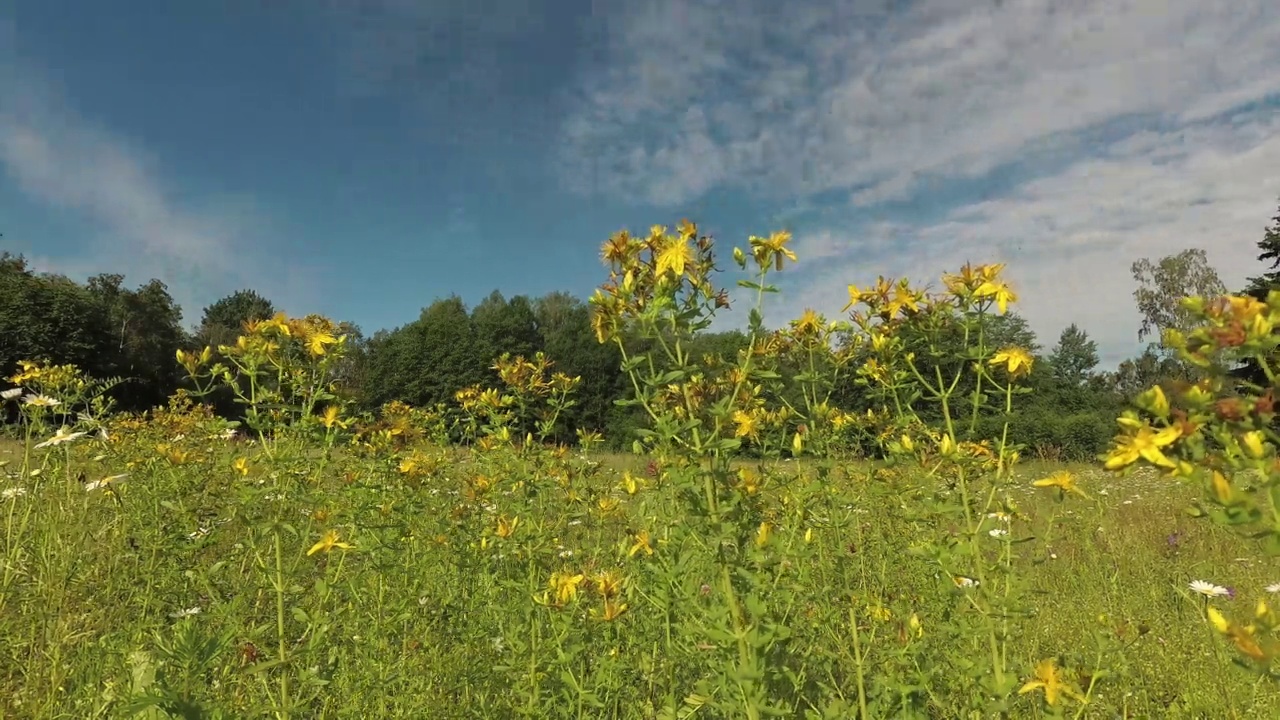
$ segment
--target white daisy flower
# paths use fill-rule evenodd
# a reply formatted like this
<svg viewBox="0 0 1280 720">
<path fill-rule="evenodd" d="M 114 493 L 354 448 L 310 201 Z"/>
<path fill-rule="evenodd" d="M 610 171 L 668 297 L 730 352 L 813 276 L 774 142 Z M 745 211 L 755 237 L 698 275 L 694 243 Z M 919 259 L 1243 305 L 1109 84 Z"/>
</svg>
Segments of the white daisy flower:
<svg viewBox="0 0 1280 720">
<path fill-rule="evenodd" d="M 91 492 L 95 490 L 106 488 L 112 484 L 127 477 L 127 473 L 109 476 L 102 479 L 86 483 L 85 488 L 86 492 Z"/>
<path fill-rule="evenodd" d="M 995 538 L 999 538 L 1009 535 L 1008 530 L 1003 528 L 994 528 L 988 531 L 988 533 L 991 537 Z"/>
<path fill-rule="evenodd" d="M 23 390 L 20 388 L 12 388 L 0 392 L 0 399 L 7 401 L 12 400 L 19 397 L 23 394 Z"/>
<path fill-rule="evenodd" d="M 66 426 L 62 426 L 53 437 L 41 443 L 35 445 L 34 447 L 38 449 L 54 446 L 74 441 L 85 435 L 85 432 L 71 432 Z"/>
<path fill-rule="evenodd" d="M 30 394 L 22 398 L 22 403 L 29 406 L 50 408 L 60 406 L 62 401 L 40 394 Z"/>
<path fill-rule="evenodd" d="M 1194 580 L 1189 584 L 1189 588 L 1194 592 L 1206 597 L 1211 598 L 1225 597 L 1230 594 L 1227 588 L 1202 580 Z"/>
<path fill-rule="evenodd" d="M 26 488 L 16 486 L 7 488 L 0 492 L 0 499 L 7 500 L 11 500 L 15 498 L 26 494 Z"/>
</svg>

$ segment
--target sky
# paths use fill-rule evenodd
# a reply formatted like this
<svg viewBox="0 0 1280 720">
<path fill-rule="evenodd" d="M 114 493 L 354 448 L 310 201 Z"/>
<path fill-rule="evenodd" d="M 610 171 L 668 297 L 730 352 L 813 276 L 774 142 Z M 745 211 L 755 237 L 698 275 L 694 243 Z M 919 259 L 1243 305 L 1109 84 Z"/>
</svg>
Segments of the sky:
<svg viewBox="0 0 1280 720">
<path fill-rule="evenodd" d="M 1230 288 L 1263 271 L 1256 245 L 1280 205 L 1280 2 L 1262 0 L 808 0 L 225 0 L 216 2 L 5 0 L 0 9 L 0 249 L 25 255 L 36 268 L 81 279 L 102 272 L 122 272 L 131 287 L 159 277 L 196 324 L 204 306 L 240 288 L 254 288 L 291 314 L 318 312 L 374 330 L 410 323 L 433 300 L 457 293 L 471 306 L 497 288 L 508 296 L 564 290 L 584 298 L 608 277 L 598 249 L 613 232 L 692 219 L 728 252 L 751 236 L 789 229 L 801 262 L 781 274 L 764 316 L 774 326 L 810 307 L 838 317 L 850 283 L 865 285 L 882 275 L 929 282 L 967 262 L 1005 262 L 1022 312 L 1047 347 L 1074 321 L 1099 342 L 1104 368 L 1139 351 L 1131 263 L 1202 247 Z M 748 297 L 716 327 L 743 322 Z"/>
</svg>

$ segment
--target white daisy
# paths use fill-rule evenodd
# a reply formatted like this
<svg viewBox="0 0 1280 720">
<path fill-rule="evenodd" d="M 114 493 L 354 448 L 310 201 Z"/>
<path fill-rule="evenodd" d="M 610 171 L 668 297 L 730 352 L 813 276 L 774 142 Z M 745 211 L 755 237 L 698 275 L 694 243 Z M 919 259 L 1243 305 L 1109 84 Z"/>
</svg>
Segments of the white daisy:
<svg viewBox="0 0 1280 720">
<path fill-rule="evenodd" d="M 1226 588 L 1201 580 L 1194 580 L 1189 584 L 1189 588 L 1194 592 L 1206 597 L 1210 598 L 1227 597 L 1230 593 Z"/>
<path fill-rule="evenodd" d="M 0 392 L 0 399 L 7 401 L 17 398 L 23 394 L 23 390 L 20 388 L 12 388 Z"/>
<path fill-rule="evenodd" d="M 50 408 L 60 406 L 62 401 L 40 394 L 30 394 L 22 398 L 22 403 L 29 406 Z"/>
<path fill-rule="evenodd" d="M 41 443 L 35 445 L 34 447 L 38 449 L 54 446 L 74 441 L 85 435 L 85 432 L 71 432 L 66 426 L 62 426 L 53 437 Z"/>
<path fill-rule="evenodd" d="M 105 477 L 102 479 L 86 483 L 85 488 L 86 492 L 91 492 L 95 490 L 106 488 L 112 484 L 127 477 L 127 473 Z"/>
</svg>

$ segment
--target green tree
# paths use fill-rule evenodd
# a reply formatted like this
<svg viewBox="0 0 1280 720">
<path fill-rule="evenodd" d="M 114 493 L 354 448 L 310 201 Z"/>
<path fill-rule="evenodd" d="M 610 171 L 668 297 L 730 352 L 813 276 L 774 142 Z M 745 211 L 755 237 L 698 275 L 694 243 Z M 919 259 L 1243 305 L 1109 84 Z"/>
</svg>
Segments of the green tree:
<svg viewBox="0 0 1280 720">
<path fill-rule="evenodd" d="M 1048 364 L 1055 380 L 1070 388 L 1084 386 L 1093 375 L 1099 361 L 1097 344 L 1081 329 L 1073 323 L 1064 329 L 1047 359 Z"/>
<path fill-rule="evenodd" d="M 123 377 L 128 381 L 117 394 L 122 409 L 143 410 L 163 403 L 177 388 L 182 375 L 175 359 L 175 352 L 190 342 L 181 324 L 182 312 L 163 282 L 154 279 L 134 291 L 123 286 L 124 276 L 117 274 L 102 274 L 89 279 L 87 288 L 104 310 L 111 343 L 103 349 L 103 355 L 113 366 L 108 374 Z"/>
<path fill-rule="evenodd" d="M 642 421 L 632 408 L 617 408 L 613 402 L 630 389 L 621 370 L 621 355 L 615 344 L 598 344 L 591 326 L 591 308 L 579 299 L 566 292 L 553 292 L 536 299 L 532 305 L 547 357 L 555 363 L 554 368 L 569 375 L 583 378 L 576 394 L 577 403 L 565 413 L 565 424 L 569 432 L 580 428 L 602 432 L 609 443 L 615 446 L 630 442 L 629 428 L 638 426 Z"/>
<path fill-rule="evenodd" d="M 75 364 L 93 376 L 107 377 L 111 368 L 109 321 L 104 307 L 85 287 L 61 275 L 32 273 L 23 257 L 2 253 L 0 257 L 0 371 L 6 377 L 13 374 L 18 360 L 26 359 Z"/>
<path fill-rule="evenodd" d="M 538 351 L 543 349 L 543 338 L 538 329 L 537 319 L 530 300 L 523 296 L 516 296 L 507 301 L 497 289 L 471 311 L 471 320 L 474 328 L 478 352 L 486 363 L 490 364 L 504 353 L 530 358 Z"/>
<path fill-rule="evenodd" d="M 379 332 L 369 341 L 364 376 L 367 402 L 374 406 L 398 399 L 416 406 L 429 407 L 439 403 L 452 403 L 454 394 L 464 387 L 486 381 L 489 363 L 485 362 L 468 310 L 458 296 L 433 301 L 416 321 L 391 331 Z"/>
<path fill-rule="evenodd" d="M 1130 267 L 1138 286 L 1133 293 L 1143 320 L 1137 336 L 1141 342 L 1152 336 L 1158 341 L 1164 330 L 1190 331 L 1193 318 L 1181 306 L 1180 301 L 1187 296 L 1217 297 L 1226 293 L 1226 289 L 1216 270 L 1209 263 L 1204 249 L 1192 248 L 1163 258 L 1154 263 L 1144 257 Z"/>
<path fill-rule="evenodd" d="M 237 291 L 204 308 L 202 318 L 197 335 L 202 344 L 215 346 L 233 343 L 247 322 L 268 319 L 276 314 L 276 308 L 272 302 L 255 291 L 246 289 Z"/>
<path fill-rule="evenodd" d="M 1260 276 L 1249 278 L 1248 283 L 1243 292 L 1260 300 L 1265 300 L 1269 292 L 1274 289 L 1280 289 L 1280 210 L 1272 220 L 1272 225 L 1266 228 L 1262 239 L 1256 244 L 1261 252 L 1258 256 L 1259 261 L 1266 264 L 1267 271 Z"/>
</svg>

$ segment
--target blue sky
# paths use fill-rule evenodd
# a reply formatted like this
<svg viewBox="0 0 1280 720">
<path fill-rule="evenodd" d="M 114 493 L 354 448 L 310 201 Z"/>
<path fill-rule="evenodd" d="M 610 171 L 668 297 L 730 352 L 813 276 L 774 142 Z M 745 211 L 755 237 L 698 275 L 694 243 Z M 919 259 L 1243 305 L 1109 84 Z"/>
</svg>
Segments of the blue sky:
<svg viewBox="0 0 1280 720">
<path fill-rule="evenodd" d="M 10 0 L 0 19 L 0 248 L 26 254 L 38 268 L 74 276 L 123 271 L 131 285 L 161 277 L 195 323 L 203 306 L 240 287 L 255 287 L 292 313 L 321 312 L 374 330 L 410 322 L 431 300 L 457 292 L 471 305 L 497 287 L 509 296 L 564 289 L 584 297 L 605 278 L 597 248 L 615 230 L 693 218 L 727 247 L 783 227 L 793 231 L 802 262 L 781 281 L 784 293 L 765 313 L 777 323 L 809 306 L 834 315 L 845 302 L 844 285 L 904 274 L 926 281 L 969 260 L 1007 262 L 1025 313 L 1047 346 L 1073 320 L 1100 341 L 1106 366 L 1137 350 L 1130 263 L 1201 246 L 1232 287 L 1259 270 L 1255 246 L 1280 199 L 1280 10 L 1272 0 L 1077 1 L 827 0 L 788 5 L 767 0 L 307 0 L 203 3 Z"/>
</svg>

